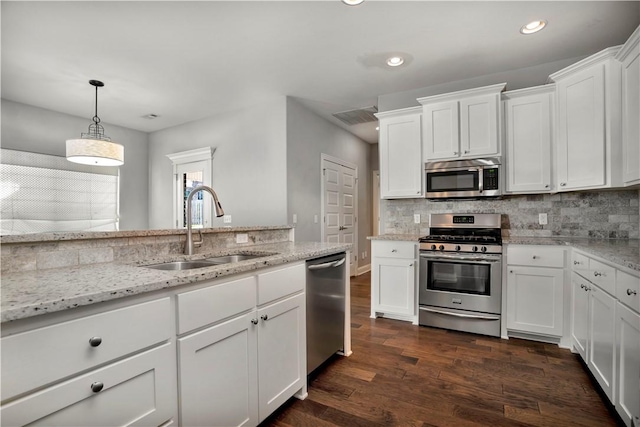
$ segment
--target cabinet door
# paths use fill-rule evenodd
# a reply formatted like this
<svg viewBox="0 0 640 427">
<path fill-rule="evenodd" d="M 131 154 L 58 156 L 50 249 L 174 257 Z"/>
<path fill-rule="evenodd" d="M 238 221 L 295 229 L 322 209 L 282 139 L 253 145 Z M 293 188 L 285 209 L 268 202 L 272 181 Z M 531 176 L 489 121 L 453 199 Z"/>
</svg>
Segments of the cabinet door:
<svg viewBox="0 0 640 427">
<path fill-rule="evenodd" d="M 375 258 L 373 262 L 372 285 L 373 289 L 372 298 L 372 315 L 375 316 L 375 312 L 413 316 L 415 311 L 415 260 L 409 259 Z"/>
<path fill-rule="evenodd" d="M 147 351 L 61 383 L 2 406 L 0 413 L 3 425 L 10 426 L 81 426 L 141 426 L 160 425 L 176 418 L 177 410 L 175 348 L 170 342 L 157 348 Z"/>
<path fill-rule="evenodd" d="M 551 336 L 562 337 L 563 329 L 563 293 L 564 269 L 528 267 L 516 267 L 508 266 L 509 271 L 507 285 L 507 328 L 515 330 Z"/>
<path fill-rule="evenodd" d="M 623 135 L 623 178 L 625 185 L 640 184 L 640 120 L 638 119 L 640 116 L 640 43 L 636 42 L 637 43 L 630 53 L 625 58 L 622 65 L 622 113 Z"/>
<path fill-rule="evenodd" d="M 616 339 L 618 356 L 617 377 L 617 390 L 615 404 L 616 410 L 625 423 L 625 425 L 630 425 L 633 418 L 636 417 L 636 424 L 640 418 L 640 315 L 632 311 L 618 302 L 616 309 L 617 313 Z"/>
<path fill-rule="evenodd" d="M 304 386 L 306 379 L 306 303 L 305 294 L 300 294 L 265 307 L 258 310 L 259 322 L 258 344 L 259 364 L 259 411 L 260 421 L 263 420 Z"/>
<path fill-rule="evenodd" d="M 585 362 L 587 361 L 588 320 L 589 293 L 587 283 L 583 278 L 572 272 L 572 297 L 571 318 L 572 322 L 571 327 L 571 336 L 573 347 L 580 355 Z"/>
<path fill-rule="evenodd" d="M 495 155 L 499 154 L 498 114 L 499 106 L 499 95 L 488 95 L 462 99 L 459 104 L 460 112 L 460 142 L 461 156 L 474 158 L 480 156 Z"/>
<path fill-rule="evenodd" d="M 510 99 L 505 102 L 506 135 L 507 169 L 507 191 L 512 193 L 527 192 L 550 192 L 551 178 L 551 116 L 550 95 L 546 93 L 532 95 L 520 98 Z"/>
<path fill-rule="evenodd" d="M 423 171 L 420 114 L 412 114 L 404 116 L 380 119 L 379 147 L 380 161 L 381 198 L 422 197 L 422 181 Z"/>
<path fill-rule="evenodd" d="M 258 424 L 257 355 L 257 332 L 258 326 L 253 324 L 252 320 L 257 323 L 256 311 L 246 314 L 178 340 L 180 376 L 180 402 L 181 426 L 252 426 Z"/>
<path fill-rule="evenodd" d="M 558 116 L 558 178 L 560 191 L 603 186 L 606 182 L 605 169 L 606 153 L 605 146 L 605 93 L 604 64 L 598 64 L 557 82 Z"/>
<path fill-rule="evenodd" d="M 595 285 L 590 285 L 589 298 L 589 337 L 588 356 L 587 363 L 590 370 L 604 391 L 610 401 L 614 401 L 614 391 L 613 386 L 614 382 L 615 328 L 615 308 L 616 302 L 614 298 Z"/>
<path fill-rule="evenodd" d="M 459 114 L 457 100 L 439 103 L 424 105 L 422 117 L 423 123 L 423 143 L 425 156 L 424 162 L 442 159 L 454 159 L 460 157 Z"/>
</svg>

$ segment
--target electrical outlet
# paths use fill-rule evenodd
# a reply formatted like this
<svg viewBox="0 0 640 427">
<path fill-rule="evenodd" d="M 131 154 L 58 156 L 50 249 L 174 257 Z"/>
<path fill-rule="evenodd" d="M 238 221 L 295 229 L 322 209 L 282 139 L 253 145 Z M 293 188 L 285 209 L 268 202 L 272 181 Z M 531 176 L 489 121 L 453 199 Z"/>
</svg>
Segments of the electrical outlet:
<svg viewBox="0 0 640 427">
<path fill-rule="evenodd" d="M 223 223 L 228 224 L 232 222 L 232 218 L 231 215 L 224 215 L 223 218 Z"/>
<path fill-rule="evenodd" d="M 244 233 L 240 233 L 236 234 L 236 243 L 248 243 L 248 234 Z"/>
<path fill-rule="evenodd" d="M 416 224 L 420 224 L 421 221 L 420 214 L 414 214 L 414 223 Z"/>
<path fill-rule="evenodd" d="M 540 213 L 539 216 L 539 224 L 542 225 L 546 225 L 548 224 L 548 220 L 547 213 Z"/>
<path fill-rule="evenodd" d="M 298 223 L 297 222 L 297 214 L 294 213 L 292 216 L 293 225 L 294 224 Z"/>
<path fill-rule="evenodd" d="M 365 256 L 365 252 L 362 252 L 361 257 L 361 259 L 365 259 L 366 255 Z"/>
</svg>

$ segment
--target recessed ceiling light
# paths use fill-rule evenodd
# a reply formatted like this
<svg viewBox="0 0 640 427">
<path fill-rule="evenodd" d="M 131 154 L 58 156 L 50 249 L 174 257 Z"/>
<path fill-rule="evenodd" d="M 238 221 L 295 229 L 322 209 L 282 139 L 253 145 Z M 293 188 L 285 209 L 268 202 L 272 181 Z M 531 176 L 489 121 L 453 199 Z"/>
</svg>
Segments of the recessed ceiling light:
<svg viewBox="0 0 640 427">
<path fill-rule="evenodd" d="M 529 23 L 521 27 L 520 32 L 523 34 L 532 34 L 537 32 L 541 30 L 546 26 L 547 22 L 548 21 L 542 20 L 537 20 Z"/>
<path fill-rule="evenodd" d="M 404 59 L 400 56 L 393 56 L 389 58 L 388 58 L 386 62 L 388 66 L 395 67 L 402 65 L 404 63 Z"/>
<path fill-rule="evenodd" d="M 364 0 L 342 0 L 343 3 L 350 6 L 355 6 L 360 4 L 363 3 Z"/>
<path fill-rule="evenodd" d="M 158 118 L 159 116 L 159 115 L 153 113 L 143 116 L 142 117 L 146 119 L 152 120 Z"/>
</svg>

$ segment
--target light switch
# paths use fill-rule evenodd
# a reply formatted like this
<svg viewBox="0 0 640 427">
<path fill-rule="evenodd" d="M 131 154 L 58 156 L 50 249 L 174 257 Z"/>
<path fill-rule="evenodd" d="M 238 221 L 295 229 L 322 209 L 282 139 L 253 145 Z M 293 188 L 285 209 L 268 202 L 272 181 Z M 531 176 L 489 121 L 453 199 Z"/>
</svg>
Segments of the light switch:
<svg viewBox="0 0 640 427">
<path fill-rule="evenodd" d="M 548 223 L 547 213 L 540 213 L 539 216 L 539 224 L 542 225 L 547 225 Z"/>
<path fill-rule="evenodd" d="M 421 215 L 419 214 L 414 214 L 414 223 L 416 224 L 420 224 L 421 220 Z"/>
<path fill-rule="evenodd" d="M 297 222 L 297 214 L 294 213 L 292 217 L 293 224 L 296 224 Z"/>
<path fill-rule="evenodd" d="M 223 223 L 230 223 L 232 222 L 232 218 L 231 215 L 224 215 L 223 218 Z"/>
</svg>

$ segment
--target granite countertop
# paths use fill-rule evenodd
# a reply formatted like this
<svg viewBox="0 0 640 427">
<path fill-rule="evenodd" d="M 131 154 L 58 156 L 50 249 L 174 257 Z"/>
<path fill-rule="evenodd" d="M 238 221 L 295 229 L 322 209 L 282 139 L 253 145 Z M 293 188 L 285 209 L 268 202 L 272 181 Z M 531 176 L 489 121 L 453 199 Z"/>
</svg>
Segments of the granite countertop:
<svg viewBox="0 0 640 427">
<path fill-rule="evenodd" d="M 640 271 L 640 239 L 596 239 L 569 237 L 527 237 L 512 236 L 508 237 L 503 237 L 503 244 L 534 245 L 555 245 L 570 246 L 588 253 L 602 258 L 608 261 L 628 268 L 636 271 Z M 413 234 L 383 234 L 385 235 L 373 236 L 368 237 L 369 240 L 380 240 L 413 241 L 417 242 L 421 235 Z"/>
<path fill-rule="evenodd" d="M 351 249 L 352 245 L 314 242 L 285 242 L 246 246 L 241 249 L 229 249 L 186 257 L 182 255 L 150 259 L 136 263 L 108 263 L 6 274 L 2 274 L 2 285 L 0 289 L 0 322 L 7 322 L 111 300 L 179 286 L 259 269 L 336 253 Z M 202 259 L 214 256 L 226 255 L 231 253 L 263 254 L 267 256 L 251 260 L 189 270 L 169 271 L 144 268 L 144 265 L 173 261 Z"/>
</svg>

